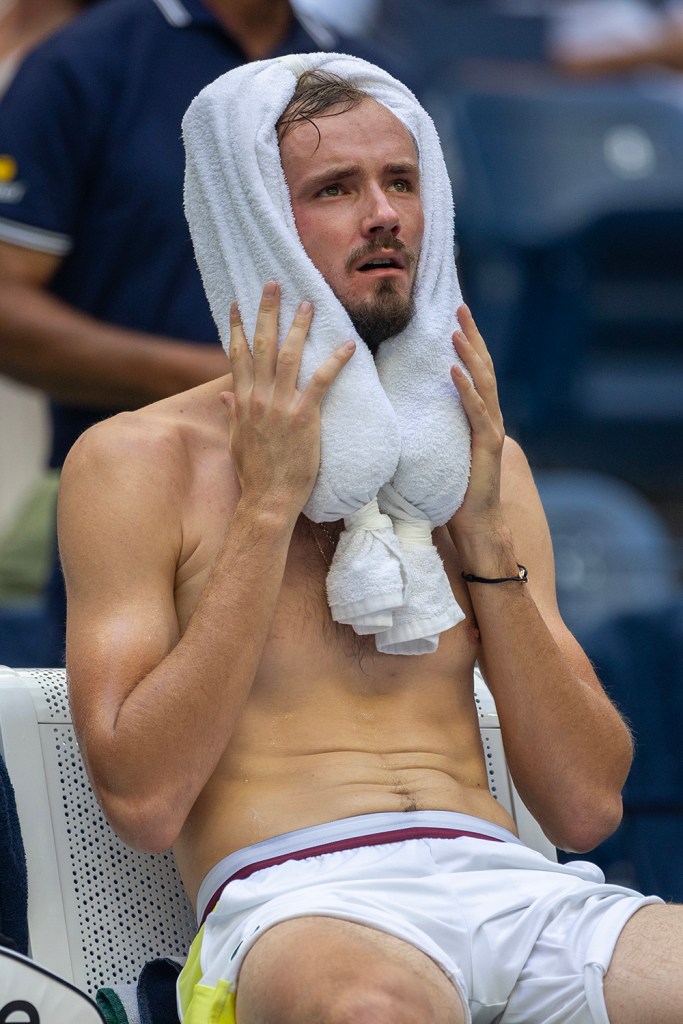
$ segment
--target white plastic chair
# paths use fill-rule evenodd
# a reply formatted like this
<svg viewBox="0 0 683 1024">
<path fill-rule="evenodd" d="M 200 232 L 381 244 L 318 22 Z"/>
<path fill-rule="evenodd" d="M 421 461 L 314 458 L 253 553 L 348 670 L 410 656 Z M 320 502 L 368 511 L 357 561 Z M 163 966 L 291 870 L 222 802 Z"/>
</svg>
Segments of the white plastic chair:
<svg viewBox="0 0 683 1024">
<path fill-rule="evenodd" d="M 145 962 L 160 956 L 184 956 L 196 930 L 195 916 L 183 890 L 172 854 L 150 855 L 135 853 L 116 837 L 102 814 L 88 782 L 71 721 L 64 669 L 12 669 L 0 666 L 0 747 L 14 787 L 27 861 L 29 896 L 29 931 L 32 957 L 92 996 L 101 987 L 135 982 Z M 476 681 L 476 696 L 491 793 L 514 815 L 522 840 L 554 860 L 557 854 L 519 798 L 507 770 L 497 716 L 491 696 L 480 677 Z"/>
</svg>

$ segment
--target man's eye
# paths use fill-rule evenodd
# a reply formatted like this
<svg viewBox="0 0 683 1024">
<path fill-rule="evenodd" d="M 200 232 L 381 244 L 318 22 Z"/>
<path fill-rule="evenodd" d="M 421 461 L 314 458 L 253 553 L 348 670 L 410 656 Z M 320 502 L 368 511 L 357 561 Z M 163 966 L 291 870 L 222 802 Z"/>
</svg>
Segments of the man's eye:
<svg viewBox="0 0 683 1024">
<path fill-rule="evenodd" d="M 341 186 L 337 184 L 332 184 L 327 186 L 320 190 L 319 195 L 324 196 L 336 196 L 341 195 L 342 191 Z"/>
<path fill-rule="evenodd" d="M 391 186 L 392 190 L 400 192 L 406 192 L 410 191 L 410 186 L 408 182 L 404 179 L 398 179 L 393 182 Z"/>
</svg>

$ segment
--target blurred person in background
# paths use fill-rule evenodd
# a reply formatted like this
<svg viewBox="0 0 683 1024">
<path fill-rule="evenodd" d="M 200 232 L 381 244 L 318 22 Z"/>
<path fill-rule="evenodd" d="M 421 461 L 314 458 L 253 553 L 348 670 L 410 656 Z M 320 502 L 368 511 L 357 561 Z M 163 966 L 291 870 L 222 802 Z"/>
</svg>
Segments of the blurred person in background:
<svg viewBox="0 0 683 1024">
<path fill-rule="evenodd" d="M 50 548 L 54 531 L 54 505 L 57 483 L 56 473 L 42 471 L 46 429 L 45 401 L 40 393 L 24 387 L 6 377 L 0 377 L 0 607 L 30 602 L 42 591 L 49 564 Z M 26 55 L 48 36 L 68 22 L 95 0 L 0 0 L 0 98 L 4 94 Z M 11 160 L 0 158 L 0 199 L 7 186 L 11 189 L 14 166 Z"/>
<path fill-rule="evenodd" d="M 76 15 L 93 0 L 4 0 L 0 5 L 0 96 L 5 91 L 25 55 L 41 41 Z"/>
<path fill-rule="evenodd" d="M 576 0 L 573 4 L 559 4 L 554 21 L 552 50 L 554 62 L 564 70 L 580 76 L 621 75 L 645 69 L 683 70 L 683 1 L 675 0 L 665 3 L 646 3 L 626 0 Z"/>
<path fill-rule="evenodd" d="M 293 0 L 295 9 L 305 16 L 313 16 L 325 24 L 349 36 L 355 36 L 367 37 L 371 32 L 380 7 L 381 0 L 345 0 L 343 5 L 332 4 L 327 0 Z"/>
<path fill-rule="evenodd" d="M 4 171 L 0 191 L 0 372 L 49 395 L 52 433 L 49 466 L 58 470 L 70 448 L 84 428 L 116 411 L 133 409 L 223 375 L 228 369 L 196 266 L 182 206 L 184 158 L 179 127 L 187 106 L 204 85 L 243 62 L 289 52 L 343 50 L 378 61 L 376 53 L 295 11 L 287 0 L 102 0 L 39 46 L 25 61 L 0 105 L 0 154 Z M 47 588 L 48 629 L 53 652 L 49 663 L 62 664 L 65 604 L 61 571 L 56 560 Z"/>
</svg>

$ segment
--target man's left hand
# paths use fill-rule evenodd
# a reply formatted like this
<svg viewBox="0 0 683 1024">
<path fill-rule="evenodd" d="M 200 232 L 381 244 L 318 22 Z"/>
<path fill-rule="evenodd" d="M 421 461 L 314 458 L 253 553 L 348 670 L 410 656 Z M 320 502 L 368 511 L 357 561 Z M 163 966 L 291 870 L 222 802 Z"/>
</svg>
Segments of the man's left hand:
<svg viewBox="0 0 683 1024">
<path fill-rule="evenodd" d="M 456 312 L 462 329 L 453 334 L 454 349 L 468 372 L 456 363 L 451 370 L 451 377 L 460 397 L 471 427 L 472 439 L 472 456 L 470 480 L 464 501 L 451 520 L 451 525 L 455 533 L 474 538 L 478 535 L 490 536 L 499 524 L 501 463 L 505 431 L 498 396 L 496 379 L 492 359 L 468 307 L 462 304 Z"/>
</svg>

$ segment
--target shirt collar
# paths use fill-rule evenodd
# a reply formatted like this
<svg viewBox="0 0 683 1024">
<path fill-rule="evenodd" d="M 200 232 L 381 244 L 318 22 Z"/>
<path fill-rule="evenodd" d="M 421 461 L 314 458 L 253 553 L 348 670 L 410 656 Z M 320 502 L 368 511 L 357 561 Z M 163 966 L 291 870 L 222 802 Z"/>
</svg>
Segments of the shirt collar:
<svg viewBox="0 0 683 1024">
<path fill-rule="evenodd" d="M 156 5 L 169 24 L 175 27 L 186 27 L 194 20 L 188 9 L 187 2 L 184 3 L 179 0 L 152 0 Z"/>
<path fill-rule="evenodd" d="M 320 50 L 329 51 L 334 49 L 337 42 L 337 36 L 332 29 L 307 15 L 294 9 L 295 20 L 288 38 L 276 49 L 273 56 L 294 52 L 311 52 L 311 43 Z M 170 25 L 181 28 L 191 25 L 212 25 L 226 31 L 211 11 L 198 0 L 152 0 Z"/>
</svg>

